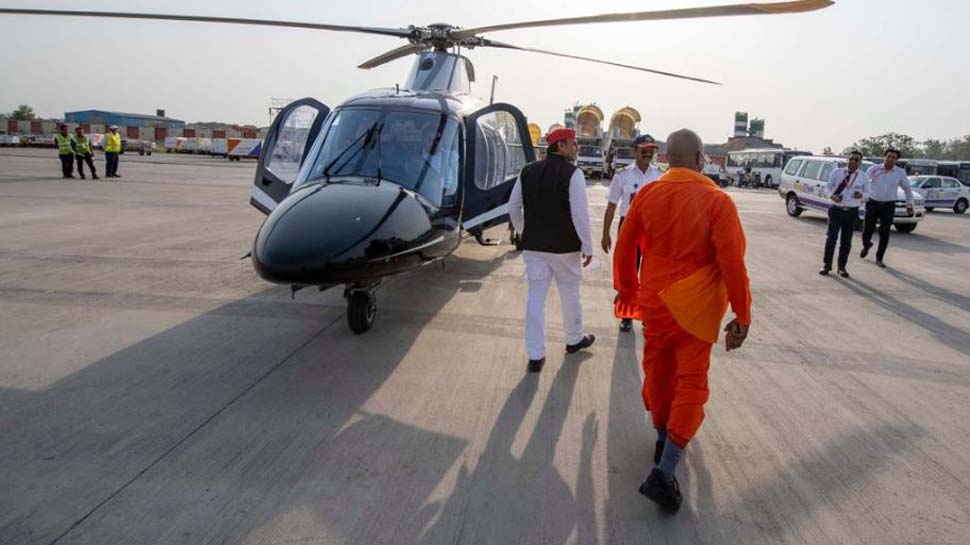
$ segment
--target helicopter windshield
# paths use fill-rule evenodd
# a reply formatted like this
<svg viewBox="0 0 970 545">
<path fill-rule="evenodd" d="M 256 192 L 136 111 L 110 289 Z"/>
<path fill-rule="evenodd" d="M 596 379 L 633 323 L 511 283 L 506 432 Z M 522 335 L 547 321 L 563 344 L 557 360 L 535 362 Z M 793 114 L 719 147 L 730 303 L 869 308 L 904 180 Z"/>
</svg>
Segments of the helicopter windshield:
<svg viewBox="0 0 970 545">
<path fill-rule="evenodd" d="M 391 181 L 419 193 L 437 206 L 454 204 L 459 176 L 458 122 L 446 114 L 406 111 L 349 108 L 333 113 L 323 130 L 324 140 L 305 183 L 341 177 L 365 177 Z"/>
</svg>

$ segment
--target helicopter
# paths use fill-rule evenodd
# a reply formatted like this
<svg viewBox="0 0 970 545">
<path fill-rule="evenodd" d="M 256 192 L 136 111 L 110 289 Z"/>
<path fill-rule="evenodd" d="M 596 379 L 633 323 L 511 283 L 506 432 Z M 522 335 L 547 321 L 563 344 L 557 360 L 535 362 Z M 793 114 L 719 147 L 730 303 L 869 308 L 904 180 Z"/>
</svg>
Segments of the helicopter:
<svg viewBox="0 0 970 545">
<path fill-rule="evenodd" d="M 98 17 L 255 25 L 361 33 L 407 39 L 407 44 L 383 53 L 357 66 L 367 70 L 404 57 L 415 57 L 404 85 L 367 91 L 331 108 L 313 98 L 298 99 L 279 110 L 265 137 L 250 194 L 250 204 L 267 215 L 256 236 L 250 255 L 257 275 L 270 282 L 290 286 L 293 292 L 312 285 L 322 290 L 343 285 L 349 328 L 358 335 L 371 329 L 377 314 L 375 290 L 387 277 L 438 262 L 455 251 L 466 234 L 483 244 L 498 243 L 483 236 L 486 229 L 509 221 L 507 201 L 520 170 L 537 156 L 524 113 L 510 103 L 493 103 L 470 95 L 476 71 L 461 49 L 489 47 L 551 55 L 710 84 L 718 82 L 670 72 L 515 45 L 482 37 L 483 33 L 517 29 L 582 24 L 809 12 L 833 5 L 831 0 L 797 0 L 785 2 L 740 4 L 587 16 L 498 24 L 467 29 L 442 23 L 402 28 L 383 28 L 272 20 L 164 14 L 0 8 L 0 14 Z"/>
</svg>

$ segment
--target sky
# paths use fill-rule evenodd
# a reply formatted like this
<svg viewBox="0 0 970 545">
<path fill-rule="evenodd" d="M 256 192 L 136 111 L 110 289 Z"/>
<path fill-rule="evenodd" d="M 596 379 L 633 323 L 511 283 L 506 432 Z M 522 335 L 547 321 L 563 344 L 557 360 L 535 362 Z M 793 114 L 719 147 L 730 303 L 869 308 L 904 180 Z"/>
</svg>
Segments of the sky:
<svg viewBox="0 0 970 545">
<path fill-rule="evenodd" d="M 956 138 L 970 133 L 970 1 L 839 0 L 829 9 L 804 14 L 585 25 L 505 31 L 485 35 L 496 40 L 691 75 L 724 83 L 716 86 L 532 53 L 478 48 L 467 52 L 478 74 L 471 92 L 487 99 L 493 74 L 498 76 L 495 100 L 514 104 L 543 128 L 562 120 L 563 109 L 575 103 L 597 103 L 607 115 L 628 104 L 642 112 L 641 130 L 661 139 L 682 126 L 696 130 L 706 143 L 723 143 L 732 133 L 735 110 L 765 119 L 766 136 L 788 147 L 821 152 L 827 145 L 837 152 L 863 137 L 898 131 L 918 138 Z M 331 106 L 367 89 L 403 83 L 411 66 L 410 57 L 370 70 L 356 69 L 358 63 L 403 44 L 398 38 L 335 32 L 197 23 L 0 15 L 1 112 L 26 103 L 43 117 L 62 117 L 65 111 L 96 109 L 153 114 L 157 108 L 178 119 L 268 125 L 271 99 L 312 96 Z M 80 4 L 65 0 L 0 0 L 0 7 L 122 11 L 258 18 L 394 28 L 442 22 L 465 27 L 526 20 L 719 4 L 719 0 L 599 0 L 595 2 L 507 0 L 441 2 L 429 0 L 322 2 L 290 0 L 158 1 L 102 0 Z"/>
</svg>

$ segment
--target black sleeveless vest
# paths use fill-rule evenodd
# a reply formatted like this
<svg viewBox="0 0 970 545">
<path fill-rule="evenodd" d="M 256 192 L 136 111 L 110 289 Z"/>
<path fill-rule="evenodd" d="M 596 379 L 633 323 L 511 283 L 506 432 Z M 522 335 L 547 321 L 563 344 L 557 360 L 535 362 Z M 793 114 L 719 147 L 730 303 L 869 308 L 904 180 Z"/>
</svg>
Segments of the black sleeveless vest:
<svg viewBox="0 0 970 545">
<path fill-rule="evenodd" d="M 577 167 L 558 154 L 549 154 L 546 159 L 528 165 L 520 172 L 525 224 L 521 247 L 526 250 L 561 254 L 581 251 L 581 242 L 573 224 L 569 199 L 569 186 L 570 180 Z"/>
</svg>

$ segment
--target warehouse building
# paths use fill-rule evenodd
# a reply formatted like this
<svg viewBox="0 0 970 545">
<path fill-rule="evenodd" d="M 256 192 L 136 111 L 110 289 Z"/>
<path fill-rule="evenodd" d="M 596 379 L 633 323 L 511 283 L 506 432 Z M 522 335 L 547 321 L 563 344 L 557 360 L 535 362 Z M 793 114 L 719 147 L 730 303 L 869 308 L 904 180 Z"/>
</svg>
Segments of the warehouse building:
<svg viewBox="0 0 970 545">
<path fill-rule="evenodd" d="M 118 125 L 121 129 L 122 134 L 129 139 L 152 140 L 158 141 L 172 135 L 184 128 L 186 123 L 181 120 L 166 117 L 164 110 L 157 110 L 155 115 L 125 113 L 93 109 L 65 113 L 64 121 L 73 126 L 80 126 L 88 132 L 102 133 L 108 125 Z"/>
</svg>

